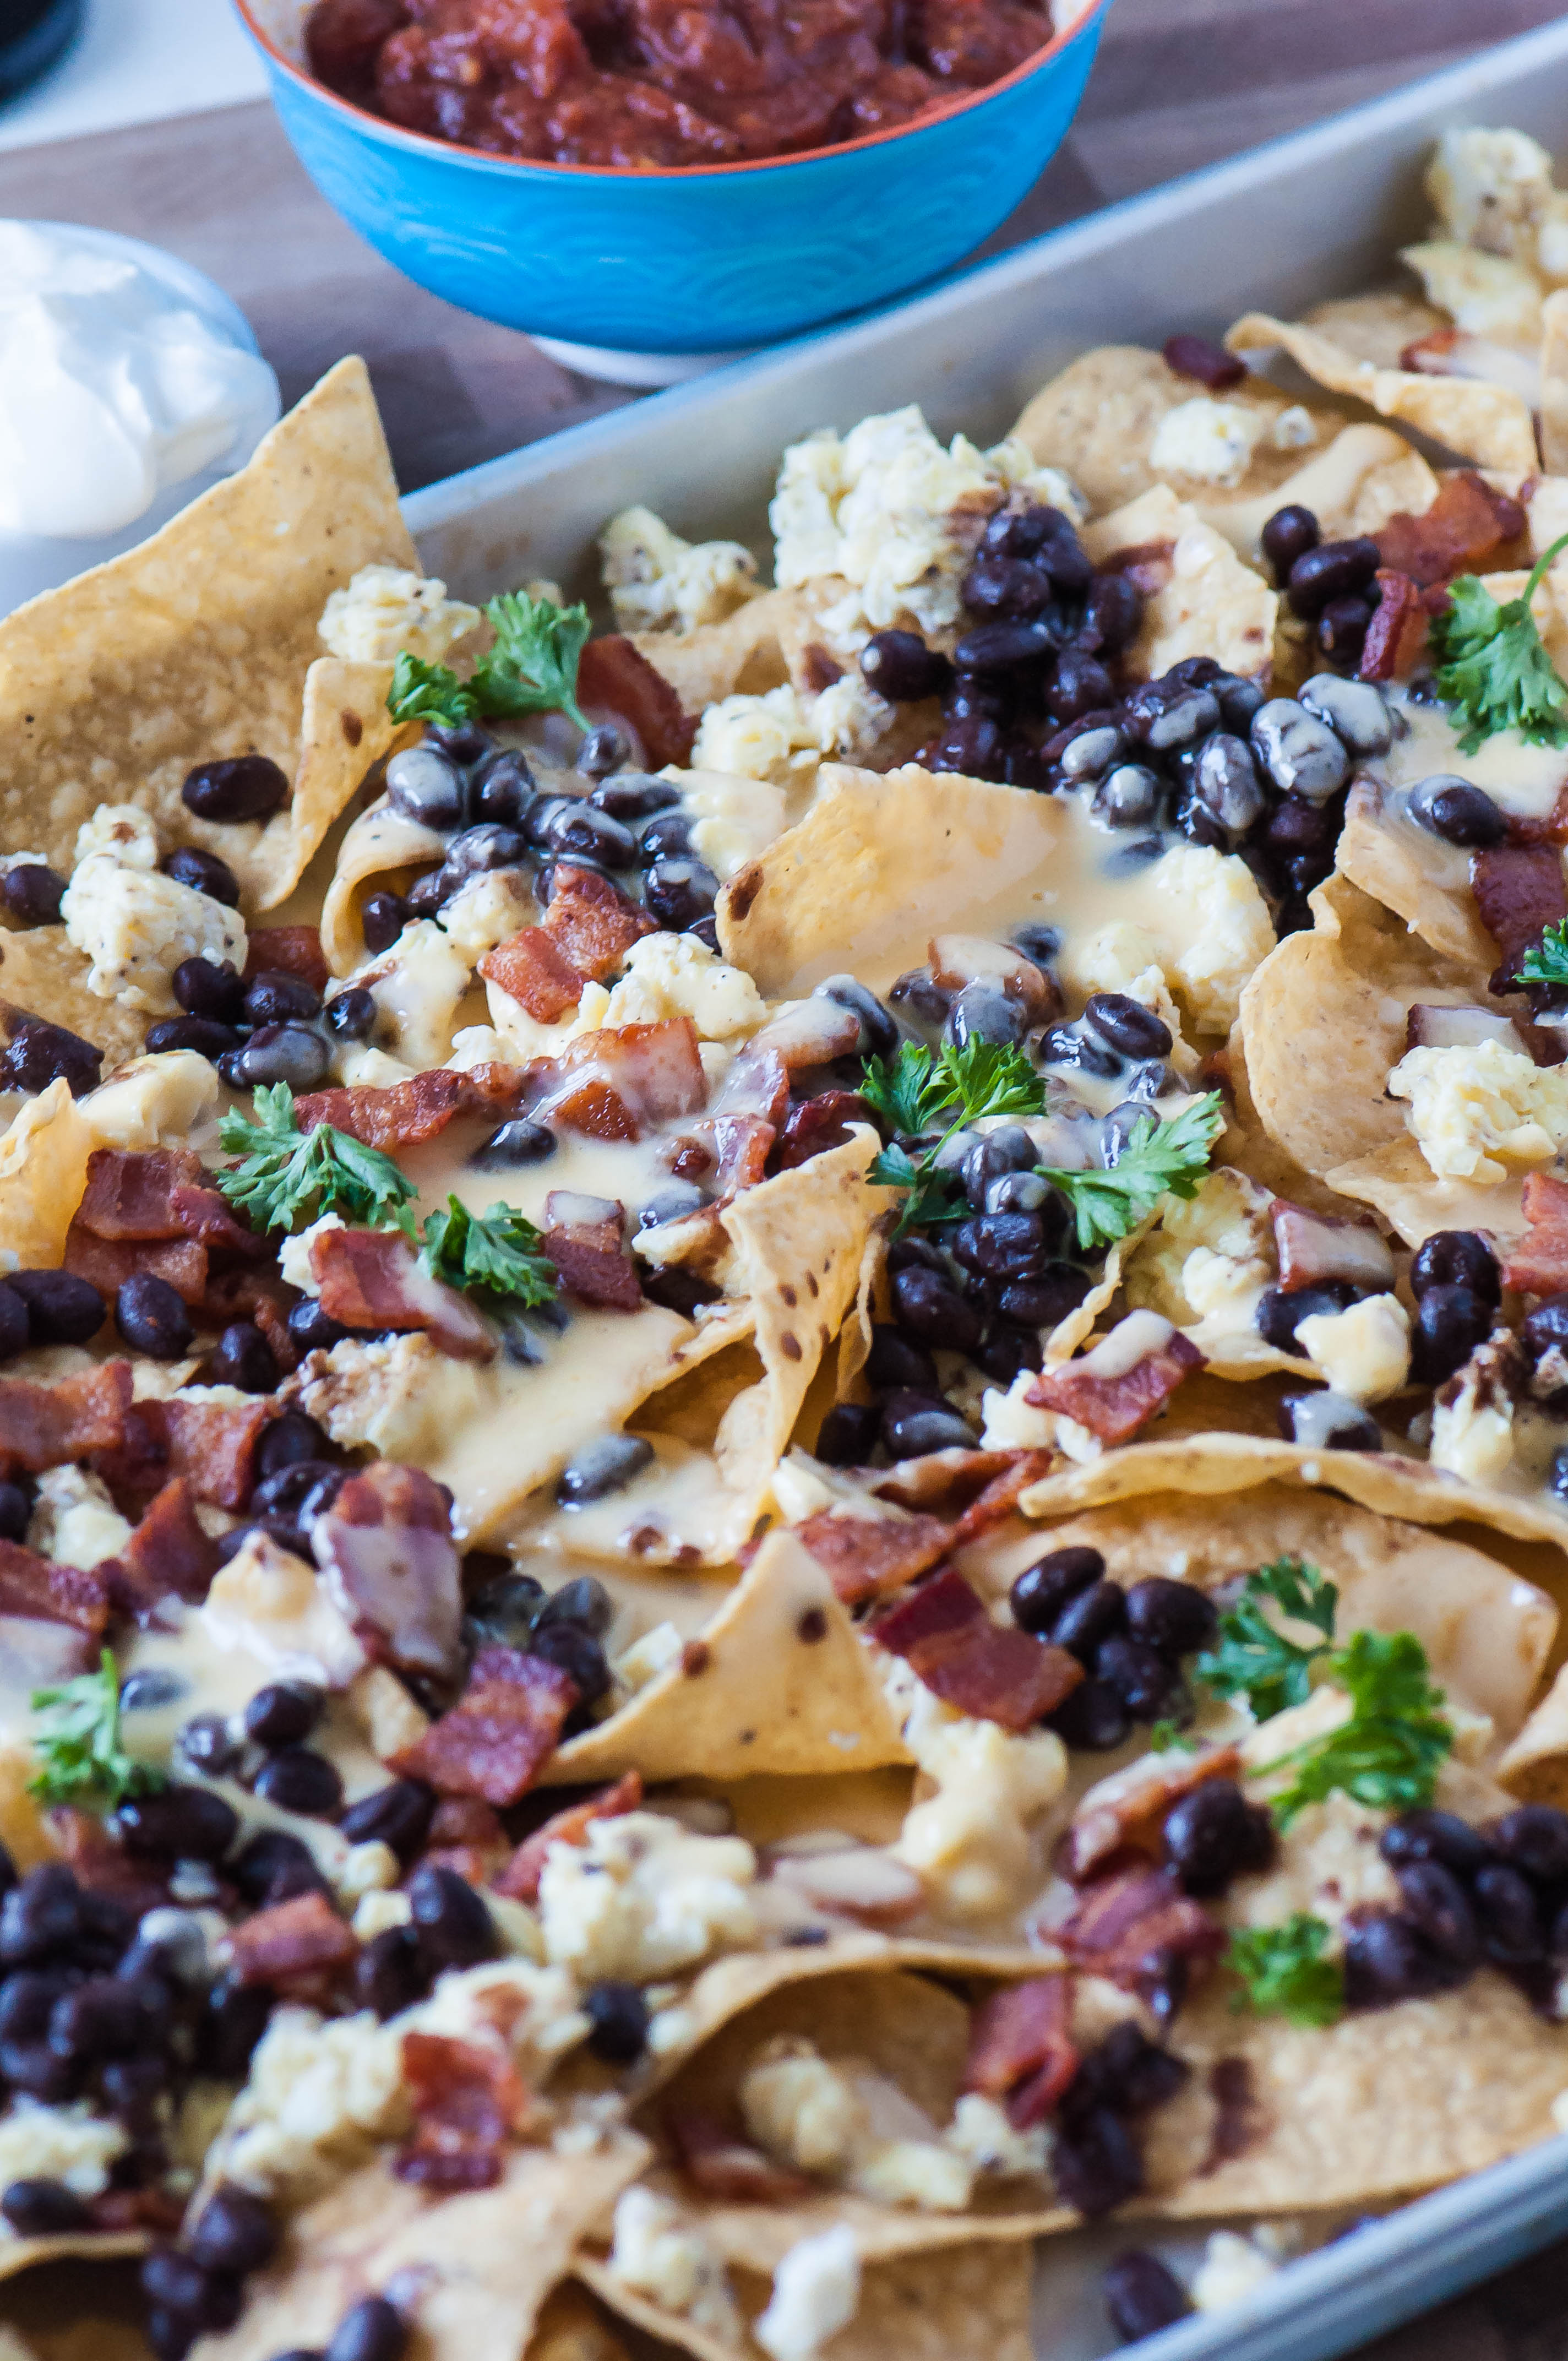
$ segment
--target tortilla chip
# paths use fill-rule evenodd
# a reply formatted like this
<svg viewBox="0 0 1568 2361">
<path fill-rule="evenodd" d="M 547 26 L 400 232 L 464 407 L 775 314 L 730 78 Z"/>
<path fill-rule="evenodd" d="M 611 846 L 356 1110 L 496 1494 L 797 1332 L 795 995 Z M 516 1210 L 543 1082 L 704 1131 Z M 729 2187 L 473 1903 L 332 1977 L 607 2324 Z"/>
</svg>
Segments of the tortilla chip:
<svg viewBox="0 0 1568 2361">
<path fill-rule="evenodd" d="M 1363 774 L 1352 785 L 1336 855 L 1338 873 L 1401 917 L 1410 932 L 1444 958 L 1484 975 L 1497 964 L 1497 947 L 1481 923 L 1467 877 L 1457 884 L 1442 884 L 1421 862 L 1412 831 L 1398 830 L 1383 818 L 1388 791 L 1381 781 Z"/>
<path fill-rule="evenodd" d="M 258 897 L 258 908 L 269 911 L 287 897 L 330 829 L 368 776 L 399 747 L 416 741 L 423 732 L 419 723 L 395 723 L 387 707 L 391 667 L 319 657 L 308 669 L 305 679 L 300 755 L 290 811 L 291 840 L 287 861 Z"/>
<path fill-rule="evenodd" d="M 62 1078 L 23 1104 L 0 1140 L 0 1270 L 57 1268 L 63 1257 L 67 1232 L 85 1187 L 88 1159 L 97 1141 L 71 1097 L 68 1084 Z"/>
<path fill-rule="evenodd" d="M 740 1580 L 683 1657 L 642 1687 L 619 1713 L 561 1747 L 542 1775 L 546 1784 L 597 1782 L 637 1767 L 648 1784 L 696 1774 L 719 1781 L 768 1773 L 797 1773 L 864 1770 L 910 1760 L 870 1656 L 822 1568 L 786 1527 L 769 1533 Z"/>
<path fill-rule="evenodd" d="M 1548 1804 L 1562 1810 L 1568 1802 L 1568 1666 L 1560 1667 L 1553 1683 L 1495 1767 L 1497 1779 L 1522 1802 Z"/>
<path fill-rule="evenodd" d="M 548 2147 L 516 2149 L 496 2188 L 432 2200 L 378 2163 L 356 2172 L 290 2224 L 278 2260 L 249 2279 L 245 2313 L 233 2332 L 199 2340 L 194 2361 L 269 2361 L 289 2348 L 323 2346 L 346 2312 L 367 2293 L 382 2290 L 400 2273 L 416 2292 L 410 2307 L 418 2323 L 421 2361 L 521 2361 L 537 2315 L 551 2289 L 565 2276 L 575 2246 L 588 2226 L 640 2172 L 649 2154 L 645 2144 L 630 2134 L 618 2134 L 592 2152 L 558 2158 Z"/>
<path fill-rule="evenodd" d="M 784 683 L 790 676 L 782 635 L 799 607 L 799 592 L 776 588 L 753 597 L 725 620 L 680 634 L 663 631 L 630 634 L 632 643 L 674 688 L 686 713 L 694 714 L 732 694 L 761 695 Z"/>
<path fill-rule="evenodd" d="M 70 872 L 77 829 L 98 803 L 134 803 L 150 815 L 167 846 L 190 842 L 221 854 L 238 876 L 247 906 L 267 908 L 287 895 L 324 826 L 322 796 L 313 785 L 307 808 L 280 810 L 266 826 L 203 823 L 185 810 L 180 788 L 193 764 L 254 751 L 269 755 L 293 779 L 300 762 L 306 673 L 321 653 L 316 627 L 328 595 L 371 562 L 417 567 L 364 362 L 342 361 L 263 441 L 247 467 L 205 493 L 142 545 L 22 607 L 0 626 L 0 841 L 39 851 L 53 866 Z"/>
<path fill-rule="evenodd" d="M 1128 552 L 1142 554 L 1136 572 L 1146 598 L 1139 635 L 1124 659 L 1129 677 L 1157 677 L 1184 658 L 1206 654 L 1231 672 L 1266 682 L 1271 666 L 1278 598 L 1262 577 L 1242 563 L 1229 541 L 1165 485 L 1157 484 L 1128 504 L 1085 528 L 1081 539 L 1096 566 L 1110 565 Z"/>
<path fill-rule="evenodd" d="M 8 2280 L 35 2268 L 63 2259 L 111 2260 L 145 2255 L 152 2242 L 149 2233 L 129 2231 L 111 2233 L 74 2233 L 48 2237 L 9 2237 L 0 2244 L 0 2281 Z"/>
<path fill-rule="evenodd" d="M 1302 324 L 1328 338 L 1358 362 L 1368 362 L 1379 369 L 1398 370 L 1403 352 L 1412 344 L 1451 324 L 1446 313 L 1419 297 L 1399 290 L 1386 290 L 1350 297 L 1332 299 L 1306 312 Z"/>
<path fill-rule="evenodd" d="M 1542 466 L 1550 476 L 1568 475 L 1568 290 L 1559 288 L 1546 296 L 1542 308 L 1540 435 Z"/>
<path fill-rule="evenodd" d="M 0 1016 L 5 1007 L 44 1018 L 86 1039 L 104 1053 L 105 1071 L 142 1053 L 148 1019 L 146 1013 L 89 992 L 86 980 L 92 962 L 68 941 L 63 925 L 24 930 L 0 929 Z"/>
<path fill-rule="evenodd" d="M 1220 1077 L 1224 1085 L 1225 1129 L 1215 1151 L 1215 1159 L 1234 1165 L 1274 1192 L 1309 1209 L 1333 1213 L 1343 1213 L 1333 1191 L 1302 1168 L 1264 1127 L 1253 1093 L 1246 1057 L 1245 1025 L 1239 1017 L 1221 1057 Z"/>
<path fill-rule="evenodd" d="M 383 796 L 352 820 L 338 848 L 334 874 L 323 902 L 320 928 L 323 951 L 333 973 L 340 977 L 352 972 L 367 957 L 360 912 L 371 891 L 405 887 L 414 873 L 444 859 L 447 840 L 401 814 Z"/>
<path fill-rule="evenodd" d="M 1234 352 L 1282 349 L 1316 382 L 1332 391 L 1363 400 L 1382 416 L 1397 419 L 1475 465 L 1528 473 L 1539 465 L 1530 408 L 1518 392 L 1482 380 L 1427 375 L 1361 359 L 1321 329 L 1249 313 L 1231 329 L 1225 342 Z"/>
<path fill-rule="evenodd" d="M 584 2288 L 571 2279 L 560 2283 L 544 2301 L 526 2350 L 525 2361 L 629 2361 L 628 2347 Z"/>
</svg>

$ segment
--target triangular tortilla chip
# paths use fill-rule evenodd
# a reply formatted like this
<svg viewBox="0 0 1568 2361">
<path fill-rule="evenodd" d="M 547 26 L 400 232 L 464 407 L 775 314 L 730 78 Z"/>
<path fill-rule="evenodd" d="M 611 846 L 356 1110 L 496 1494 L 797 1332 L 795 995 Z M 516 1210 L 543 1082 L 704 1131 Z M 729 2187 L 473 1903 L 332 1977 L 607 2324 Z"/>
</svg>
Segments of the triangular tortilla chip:
<svg viewBox="0 0 1568 2361">
<path fill-rule="evenodd" d="M 67 1082 L 60 1078 L 22 1106 L 0 1139 L 0 1270 L 57 1268 L 62 1260 L 67 1231 L 84 1191 L 89 1156 L 96 1143 L 92 1129 L 71 1098 Z"/>
<path fill-rule="evenodd" d="M 1485 974 L 1497 963 L 1497 945 L 1481 923 L 1467 877 L 1456 884 L 1444 884 L 1420 858 L 1412 834 L 1392 827 L 1383 817 L 1388 790 L 1382 782 L 1363 774 L 1352 785 L 1335 857 L 1340 874 L 1403 919 L 1410 932 L 1445 959 Z"/>
<path fill-rule="evenodd" d="M 145 1012 L 89 992 L 86 981 L 92 961 L 68 941 L 64 928 L 57 925 L 25 930 L 0 930 L 0 1031 L 5 1029 L 5 1010 L 12 1009 L 58 1024 L 104 1052 L 104 1072 L 141 1053 L 149 1020 Z"/>
<path fill-rule="evenodd" d="M 1225 536 L 1163 484 L 1157 484 L 1140 497 L 1084 529 L 1083 545 L 1095 565 L 1105 565 L 1131 551 L 1139 553 L 1135 572 L 1146 598 L 1138 637 L 1124 659 L 1131 677 L 1159 677 L 1178 662 L 1192 656 L 1211 656 L 1225 669 L 1266 683 L 1271 665 L 1279 598 L 1261 576 L 1244 564 Z"/>
<path fill-rule="evenodd" d="M 1539 466 L 1531 412 L 1521 395 L 1503 386 L 1471 379 L 1429 375 L 1359 359 L 1321 330 L 1253 312 L 1235 324 L 1225 341 L 1234 352 L 1282 349 L 1315 381 L 1332 391 L 1364 401 L 1381 415 L 1398 420 L 1477 466 L 1528 474 Z"/>
</svg>

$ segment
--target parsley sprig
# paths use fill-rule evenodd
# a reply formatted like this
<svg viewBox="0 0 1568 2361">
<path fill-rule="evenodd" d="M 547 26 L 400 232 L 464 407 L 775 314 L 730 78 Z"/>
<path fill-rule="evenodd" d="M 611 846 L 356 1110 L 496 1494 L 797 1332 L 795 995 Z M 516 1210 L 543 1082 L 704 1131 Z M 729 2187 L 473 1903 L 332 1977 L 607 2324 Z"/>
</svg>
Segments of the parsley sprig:
<svg viewBox="0 0 1568 2361">
<path fill-rule="evenodd" d="M 405 1209 L 418 1191 L 392 1158 L 327 1124 L 302 1132 L 294 1114 L 294 1094 L 287 1083 L 258 1086 L 254 1094 L 255 1120 L 232 1108 L 219 1119 L 220 1144 L 241 1160 L 215 1175 L 219 1191 L 261 1231 L 288 1230 L 332 1211 L 354 1225 L 411 1229 L 411 1217 Z"/>
<path fill-rule="evenodd" d="M 1449 606 L 1431 621 L 1429 637 L 1439 661 L 1434 681 L 1439 697 L 1453 708 L 1462 750 L 1472 754 L 1491 736 L 1511 727 L 1529 743 L 1560 747 L 1568 743 L 1568 687 L 1555 672 L 1530 610 L 1530 600 L 1549 567 L 1568 543 L 1565 533 L 1539 557 L 1519 597 L 1501 605 L 1477 577 L 1462 575 L 1451 583 Z"/>
<path fill-rule="evenodd" d="M 1232 1999 L 1234 2012 L 1248 2008 L 1259 2014 L 1281 2015 L 1292 2025 L 1321 2027 L 1336 2023 L 1344 2007 L 1343 1969 L 1339 1961 L 1322 1957 L 1331 1931 L 1323 1920 L 1299 1911 L 1277 1927 L 1237 1929 L 1232 1933 L 1225 1963 L 1240 1980 L 1243 1987 Z"/>
<path fill-rule="evenodd" d="M 1157 1753 L 1177 1752 L 1195 1753 L 1201 1750 L 1201 1741 L 1195 1736 L 1182 1730 L 1173 1719 L 1156 1720 L 1150 1730 L 1149 1742 L 1151 1751 Z"/>
<path fill-rule="evenodd" d="M 514 1304 L 533 1310 L 554 1301 L 560 1284 L 554 1264 L 538 1250 L 542 1235 L 533 1224 L 505 1202 L 494 1202 L 482 1215 L 472 1212 L 455 1195 L 449 1195 L 445 1208 L 432 1213 L 423 1224 L 422 1262 L 431 1276 L 456 1290 L 479 1296 L 485 1309 Z"/>
<path fill-rule="evenodd" d="M 481 716 L 513 718 L 561 709 L 585 731 L 589 725 L 576 699 L 576 680 L 582 652 L 592 629 L 585 606 L 562 607 L 519 591 L 492 598 L 484 610 L 495 634 L 492 648 L 466 683 L 447 666 L 430 664 L 405 652 L 397 657 L 388 708 L 395 720 L 424 719 L 455 727 Z"/>
<path fill-rule="evenodd" d="M 1270 1801 L 1277 1825 L 1285 1828 L 1302 1808 L 1337 1790 L 1373 1808 L 1398 1813 L 1430 1805 L 1438 1770 L 1453 1746 L 1453 1728 L 1440 1711 L 1445 1694 L 1431 1683 L 1425 1652 L 1416 1635 L 1407 1631 L 1384 1634 L 1362 1629 L 1325 1662 L 1326 1677 L 1349 1696 L 1353 1707 L 1350 1719 L 1259 1769 L 1255 1777 L 1293 1767 L 1292 1784 Z"/>
<path fill-rule="evenodd" d="M 892 1066 L 878 1057 L 865 1061 L 860 1093 L 895 1137 L 871 1166 L 870 1179 L 907 1191 L 895 1233 L 900 1235 L 909 1227 L 963 1218 L 969 1211 L 957 1173 L 939 1169 L 937 1160 L 949 1138 L 968 1125 L 988 1117 L 1039 1114 L 1045 1106 L 1045 1082 L 1018 1046 L 971 1039 L 960 1047 L 947 1043 L 937 1056 L 925 1045 L 905 1042 Z M 941 1124 L 943 1136 L 916 1159 L 903 1142 L 929 1132 Z"/>
<path fill-rule="evenodd" d="M 1220 1697 L 1244 1697 L 1260 1721 L 1305 1701 L 1310 1692 L 1313 1673 L 1333 1640 L 1338 1588 L 1309 1563 L 1287 1554 L 1247 1576 L 1239 1601 L 1220 1618 L 1217 1648 L 1197 1658 L 1195 1676 Z M 1323 1636 L 1313 1645 L 1299 1645 L 1285 1634 L 1266 1610 L 1266 1601 L 1296 1622 L 1307 1624 Z"/>
<path fill-rule="evenodd" d="M 1216 1091 L 1201 1096 L 1172 1118 L 1157 1121 L 1151 1112 L 1135 1127 L 1117 1164 L 1106 1170 L 1069 1170 L 1041 1167 L 1042 1176 L 1068 1196 L 1075 1211 L 1079 1249 L 1113 1245 L 1137 1226 L 1167 1193 L 1188 1201 L 1196 1195 L 1224 1120 L 1220 1095 Z"/>
<path fill-rule="evenodd" d="M 1526 950 L 1516 972 L 1522 983 L 1538 983 L 1554 986 L 1568 986 L 1568 919 L 1545 927 L 1540 940 Z"/>
<path fill-rule="evenodd" d="M 38 1768 L 29 1783 L 29 1792 L 49 1804 L 62 1804 L 91 1797 L 115 1806 L 130 1795 L 150 1792 L 165 1784 L 160 1773 L 127 1754 L 120 1744 L 120 1681 L 113 1651 L 104 1648 L 98 1669 L 60 1685 L 32 1691 L 31 1707 L 39 1719 L 31 1742 Z"/>
</svg>

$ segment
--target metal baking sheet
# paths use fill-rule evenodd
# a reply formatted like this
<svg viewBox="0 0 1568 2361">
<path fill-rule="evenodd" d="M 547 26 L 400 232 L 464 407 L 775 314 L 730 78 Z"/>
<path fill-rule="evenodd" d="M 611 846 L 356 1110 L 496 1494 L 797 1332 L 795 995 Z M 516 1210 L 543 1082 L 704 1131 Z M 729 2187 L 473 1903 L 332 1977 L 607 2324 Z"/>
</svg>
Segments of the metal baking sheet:
<svg viewBox="0 0 1568 2361">
<path fill-rule="evenodd" d="M 1436 133 L 1457 124 L 1525 128 L 1560 154 L 1568 120 L 1568 20 L 1364 107 L 1058 230 L 894 309 L 801 341 L 565 433 L 413 494 L 403 504 L 427 567 L 471 599 L 541 574 L 589 591 L 595 534 L 616 509 L 641 500 L 689 536 L 732 533 L 765 547 L 765 505 L 782 447 L 820 424 L 847 428 L 866 414 L 918 401 L 936 428 L 993 440 L 1053 371 L 1092 343 L 1158 342 L 1179 328 L 1216 333 L 1249 307 L 1285 314 L 1387 277 L 1393 248 L 1425 226 L 1420 170 Z M 1139 2346 L 1140 2361 L 1329 2361 L 1568 2233 L 1568 2139 L 1561 2139 L 1420 2200 L 1290 2263 L 1236 2307 L 1182 2322 Z M 1201 2238 L 1125 2224 L 1056 2240 L 1043 2252 L 1036 2302 L 1041 2361 L 1095 2361 L 1116 2347 L 1099 2295 L 1100 2269 L 1117 2248 L 1143 2240 L 1178 2259 L 1196 2257 Z"/>
</svg>

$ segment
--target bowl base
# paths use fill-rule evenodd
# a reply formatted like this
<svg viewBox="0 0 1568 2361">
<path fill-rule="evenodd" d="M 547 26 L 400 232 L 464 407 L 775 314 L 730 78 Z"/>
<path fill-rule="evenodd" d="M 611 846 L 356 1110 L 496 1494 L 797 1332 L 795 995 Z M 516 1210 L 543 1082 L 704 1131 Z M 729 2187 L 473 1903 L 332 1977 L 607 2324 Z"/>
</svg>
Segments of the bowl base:
<svg viewBox="0 0 1568 2361">
<path fill-rule="evenodd" d="M 706 353 L 662 353 L 605 347 L 536 335 L 532 339 L 541 350 L 569 370 L 599 381 L 642 390 L 657 390 L 681 384 L 740 358 L 757 349 L 754 346 Z"/>
</svg>

